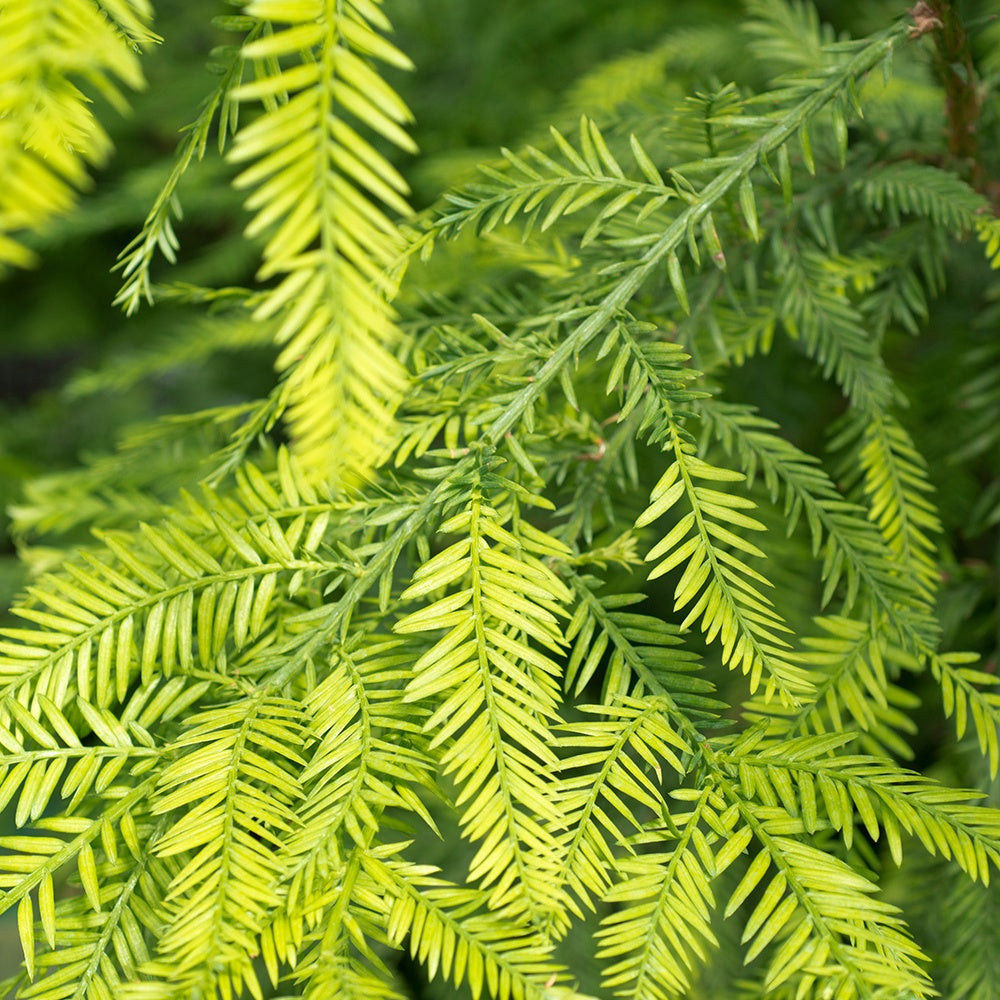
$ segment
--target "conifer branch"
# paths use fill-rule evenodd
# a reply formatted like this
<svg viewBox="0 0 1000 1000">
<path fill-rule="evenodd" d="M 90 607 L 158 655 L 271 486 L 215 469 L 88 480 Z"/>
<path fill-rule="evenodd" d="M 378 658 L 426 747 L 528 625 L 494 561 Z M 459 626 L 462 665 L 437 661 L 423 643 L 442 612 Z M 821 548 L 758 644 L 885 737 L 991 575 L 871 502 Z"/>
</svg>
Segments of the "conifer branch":
<svg viewBox="0 0 1000 1000">
<path fill-rule="evenodd" d="M 1000 234 L 970 183 L 909 154 L 893 95 L 862 84 L 912 30 L 941 32 L 921 10 L 863 41 L 838 40 L 806 2 L 750 0 L 740 25 L 714 24 L 694 40 L 722 70 L 736 41 L 770 89 L 731 84 L 689 95 L 693 57 L 673 34 L 651 52 L 598 67 L 569 103 L 608 84 L 575 132 L 560 128 L 488 166 L 435 214 L 407 225 L 407 169 L 409 113 L 385 75 L 410 64 L 391 43 L 381 0 L 250 0 L 220 25 L 245 37 L 124 258 L 126 306 L 168 297 L 206 319 L 75 382 L 75 406 L 185 366 L 205 367 L 278 342 L 278 385 L 247 402 L 229 377 L 221 405 L 136 427 L 113 455 L 38 482 L 14 512 L 34 572 L 0 635 L 0 802 L 17 828 L 0 836 L 0 908 L 15 911 L 25 970 L 12 984 L 12 1000 L 180 1000 L 182 995 L 401 1000 L 430 979 L 488 1000 L 586 1000 L 586 977 L 635 1000 L 743 994 L 781 1000 L 928 998 L 933 978 L 970 997 L 989 977 L 941 975 L 941 956 L 978 956 L 968 929 L 983 899 L 953 906 L 957 926 L 925 969 L 926 924 L 908 889 L 920 849 L 983 883 L 1000 858 L 1000 813 L 970 789 L 1000 762 L 1000 698 L 990 657 L 996 588 L 986 554 L 995 503 L 987 488 L 970 529 L 957 533 L 969 487 L 991 482 L 995 350 L 969 352 L 968 414 L 935 413 L 934 431 L 906 432 L 894 408 L 907 395 L 917 421 L 940 394 L 949 347 L 898 360 L 900 335 L 927 337 L 931 302 L 977 262 L 950 249 L 974 232 L 997 258 Z M 173 251 L 174 196 L 216 123 L 247 197 L 250 239 L 262 237 L 261 289 L 151 286 L 154 256 Z M 146 30 L 142 2 L 74 0 L 68 11 L 102 10 L 116 45 L 134 46 Z M 899 759 L 945 761 L 951 738 L 965 739 L 979 776 L 949 784 L 901 767 Z M 995 311 L 951 296 L 949 338 L 964 345 L 974 317 L 988 331 Z M 63 177 L 68 199 L 94 158 L 80 146 L 38 168 Z M 95 45 L 92 78 L 116 87 L 123 79 L 110 46 Z M 906 109 L 930 149 L 940 128 L 926 100 Z M 928 726 L 917 705 L 939 691 L 948 726 Z M 833 430 L 834 476 L 810 452 Z M 826 378 L 818 407 L 796 352 Z M 81 56 L 77 38 L 65 38 L 69 67 Z M 826 412 L 848 407 L 838 430 Z"/>
</svg>

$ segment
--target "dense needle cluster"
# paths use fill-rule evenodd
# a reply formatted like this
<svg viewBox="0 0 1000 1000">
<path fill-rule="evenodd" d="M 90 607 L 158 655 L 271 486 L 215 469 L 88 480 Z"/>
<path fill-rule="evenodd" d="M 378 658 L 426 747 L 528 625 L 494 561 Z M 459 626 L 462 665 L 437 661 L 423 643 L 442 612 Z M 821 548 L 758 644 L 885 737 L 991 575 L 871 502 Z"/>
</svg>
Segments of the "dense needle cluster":
<svg viewBox="0 0 1000 1000">
<path fill-rule="evenodd" d="M 16 909 L 25 967 L 6 984 L 22 1000 L 451 996 L 568 1000 L 590 997 L 802 1000 L 996 996 L 1000 970 L 979 939 L 1000 857 L 1000 812 L 980 799 L 1000 764 L 1000 693 L 979 634 L 966 647 L 948 591 L 933 479 L 908 422 L 915 382 L 899 344 L 924 335 L 957 253 L 983 279 L 1000 260 L 1000 225 L 976 173 L 919 144 L 945 128 L 943 103 L 907 107 L 907 90 L 953 10 L 922 4 L 860 40 L 834 37 L 807 3 L 748 0 L 742 25 L 718 25 L 701 43 L 750 51 L 758 79 L 675 94 L 667 83 L 688 54 L 672 40 L 594 70 L 568 100 L 598 102 L 575 121 L 501 155 L 423 214 L 413 214 L 399 152 L 414 153 L 408 108 L 385 78 L 411 62 L 393 43 L 382 0 L 249 0 L 217 26 L 242 37 L 180 145 L 175 168 L 123 258 L 120 304 L 131 314 L 167 295 L 206 303 L 204 326 L 148 357 L 148 370 L 212 352 L 273 346 L 276 384 L 268 397 L 166 421 L 83 471 L 39 481 L 13 512 L 17 531 L 50 547 L 0 639 L 0 804 L 12 810 L 18 834 L 0 838 L 0 909 Z M 9 0 L 0 9 L 0 261 L 26 264 L 22 233 L 66 212 L 107 142 L 77 83 L 119 100 L 118 83 L 137 87 L 154 12 L 141 0 Z M 178 251 L 178 183 L 216 137 L 262 254 L 253 288 L 154 286 L 151 268 Z M 999 522 L 1000 349 L 972 326 L 957 333 L 950 363 L 968 365 L 964 412 L 948 424 L 952 459 L 981 496 L 966 518 L 970 538 Z M 967 752 L 963 769 L 911 770 L 917 724 L 934 712 Z M 948 927 L 935 926 L 925 897 L 946 887 Z"/>
</svg>

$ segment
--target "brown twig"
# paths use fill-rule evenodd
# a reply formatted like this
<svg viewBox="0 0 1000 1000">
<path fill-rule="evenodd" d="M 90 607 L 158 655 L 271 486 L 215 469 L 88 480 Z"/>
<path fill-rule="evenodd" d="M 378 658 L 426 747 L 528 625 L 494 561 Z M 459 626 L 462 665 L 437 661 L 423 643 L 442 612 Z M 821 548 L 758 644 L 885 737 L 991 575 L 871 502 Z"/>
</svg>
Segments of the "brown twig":
<svg viewBox="0 0 1000 1000">
<path fill-rule="evenodd" d="M 936 0 L 932 3 L 921 1 L 908 11 L 914 22 L 909 37 L 914 38 L 933 32 L 936 52 L 934 61 L 935 71 L 945 90 L 945 107 L 948 124 L 948 146 L 954 165 L 973 187 L 984 192 L 986 186 L 977 130 L 982 102 L 982 96 L 967 35 L 951 0 Z"/>
</svg>

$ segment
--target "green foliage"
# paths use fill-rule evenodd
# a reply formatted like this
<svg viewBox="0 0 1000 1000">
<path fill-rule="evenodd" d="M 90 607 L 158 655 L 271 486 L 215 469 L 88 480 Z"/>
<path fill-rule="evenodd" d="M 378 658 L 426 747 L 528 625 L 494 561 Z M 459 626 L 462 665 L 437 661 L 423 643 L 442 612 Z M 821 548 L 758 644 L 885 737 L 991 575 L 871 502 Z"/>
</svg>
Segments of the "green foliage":
<svg viewBox="0 0 1000 1000">
<path fill-rule="evenodd" d="M 37 228 L 52 216 L 71 210 L 76 192 L 88 184 L 87 166 L 102 165 L 111 149 L 108 135 L 88 105 L 98 96 L 121 110 L 126 106 L 119 82 L 135 89 L 144 83 L 136 51 L 157 40 L 148 27 L 152 12 L 147 0 L 72 0 L 66 3 L 13 0 L 0 7 L 0 150 L 0 166 L 5 180 L 0 201 L 0 264 L 28 264 L 34 256 L 16 240 L 22 230 Z M 79 90 L 81 83 L 90 93 Z"/>
<path fill-rule="evenodd" d="M 673 25 L 654 4 L 663 38 L 590 68 L 559 104 L 470 177 L 461 158 L 433 150 L 414 168 L 410 110 L 431 103 L 403 48 L 428 46 L 415 6 L 379 0 L 250 0 L 212 23 L 216 80 L 195 113 L 117 265 L 132 330 L 164 314 L 167 336 L 72 376 L 61 399 L 75 410 L 183 372 L 267 356 L 276 378 L 256 391 L 251 380 L 182 414 L 147 418 L 121 434 L 117 451 L 29 481 L 9 512 L 27 577 L 0 634 L 0 806 L 10 817 L 0 841 L 0 909 L 13 913 L 24 964 L 3 986 L 23 1000 L 462 996 L 523 1000 L 718 998 L 995 998 L 1000 978 L 978 928 L 991 925 L 1000 848 L 1000 693 L 996 689 L 999 371 L 994 185 L 972 185 L 996 166 L 996 108 L 989 75 L 980 81 L 982 164 L 949 158 L 947 108 L 934 80 L 934 26 L 916 9 L 857 39 L 824 24 L 812 3 L 748 0 L 741 16 Z M 12 182 L 0 196 L 0 257 L 20 266 L 109 146 L 81 85 L 120 106 L 119 82 L 136 87 L 152 14 L 142 3 L 0 3 L 0 153 Z M 223 200 L 226 170 L 246 206 L 245 233 L 224 235 L 218 255 L 259 262 L 255 277 L 153 279 L 188 240 L 184 199 Z M 430 208 L 414 214 L 409 191 L 443 175 L 451 182 Z M 934 96 L 900 112 L 899 86 Z M 440 30 L 471 32 L 454 3 Z M 78 226 L 102 228 L 85 204 Z"/>
</svg>

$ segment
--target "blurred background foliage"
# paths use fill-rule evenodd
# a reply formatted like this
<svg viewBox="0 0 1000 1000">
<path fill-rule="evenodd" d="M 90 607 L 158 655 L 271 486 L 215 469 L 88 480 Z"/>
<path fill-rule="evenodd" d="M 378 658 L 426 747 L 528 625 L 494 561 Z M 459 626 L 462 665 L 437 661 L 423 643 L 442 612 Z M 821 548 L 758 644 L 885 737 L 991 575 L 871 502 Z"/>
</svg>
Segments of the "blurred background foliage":
<svg viewBox="0 0 1000 1000">
<path fill-rule="evenodd" d="M 129 117 L 99 109 L 117 151 L 72 215 L 29 239 L 42 260 L 37 270 L 0 274 L 0 511 L 20 502 L 32 479 L 110 453 L 122 439 L 141 449 L 150 443 L 143 428 L 155 417 L 260 398 L 273 383 L 271 348 L 245 349 L 247 340 L 234 330 L 235 352 L 202 357 L 197 327 L 205 305 L 169 299 L 128 318 L 112 304 L 122 279 L 111 270 L 120 251 L 133 238 L 170 170 L 180 133 L 214 85 L 213 69 L 238 38 L 212 26 L 212 16 L 234 10 L 221 1 L 158 0 L 155 27 L 164 42 L 143 59 L 149 87 L 134 97 Z M 582 111 L 598 120 L 618 102 L 640 71 L 652 74 L 678 98 L 728 82 L 759 86 L 757 64 L 740 60 L 742 5 L 734 0 L 529 0 L 386 0 L 399 47 L 415 61 L 416 72 L 392 80 L 414 112 L 420 159 L 395 159 L 413 187 L 413 205 L 423 210 L 502 146 L 518 147 L 554 123 L 569 131 Z M 974 240 L 953 253 L 947 283 L 959 293 L 938 299 L 919 337 L 896 330 L 884 346 L 910 397 L 907 426 L 929 463 L 946 534 L 939 541 L 951 568 L 941 596 L 946 645 L 982 651 L 986 670 L 995 670 L 1000 633 L 997 592 L 1000 461 L 991 445 L 960 468 L 950 461 L 955 421 L 980 387 L 976 380 L 986 358 L 997 360 L 1000 286 L 987 275 Z M 210 145 L 206 158 L 190 168 L 179 189 L 184 218 L 176 226 L 181 243 L 176 266 L 157 260 L 153 278 L 178 283 L 251 286 L 259 249 L 241 236 L 248 217 L 227 181 L 233 171 Z M 780 388 L 769 415 L 802 439 L 795 442 L 813 454 L 824 451 L 823 411 L 786 377 L 775 355 L 748 364 L 737 377 L 772 380 Z M 901 2 L 824 0 L 815 6 L 835 31 L 861 35 L 904 13 Z M 931 89 L 928 50 L 913 46 L 895 77 L 904 134 L 909 107 L 940 97 Z M 480 267 L 469 247 L 460 244 L 437 255 L 425 276 L 446 290 Z M 6 514 L 0 514 L 0 600 L 5 605 L 26 580 Z M 1000 27 L 988 23 L 979 36 L 979 64 L 986 87 L 1000 75 Z M 915 742 L 918 758 L 936 759 L 938 742 L 948 742 L 939 718 L 929 715 Z M 959 3 L 967 23 L 991 16 L 995 3 Z M 15 934 L 0 943 L 0 971 L 12 969 L 18 954 Z M 170 442 L 155 453 L 156 468 L 169 484 Z M 951 333 L 957 329 L 974 349 L 956 358 Z M 637 51 L 652 54 L 647 63 L 629 59 L 616 77 L 614 63 Z M 958 759 L 954 765 L 964 784 L 980 781 Z M 974 330 L 972 319 L 991 299 L 994 303 Z M 910 131 L 909 143 L 942 141 Z M 986 117 L 982 132 L 996 135 L 996 122 Z M 984 441 L 996 440 L 986 418 Z"/>
</svg>

